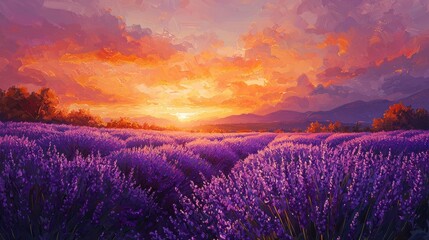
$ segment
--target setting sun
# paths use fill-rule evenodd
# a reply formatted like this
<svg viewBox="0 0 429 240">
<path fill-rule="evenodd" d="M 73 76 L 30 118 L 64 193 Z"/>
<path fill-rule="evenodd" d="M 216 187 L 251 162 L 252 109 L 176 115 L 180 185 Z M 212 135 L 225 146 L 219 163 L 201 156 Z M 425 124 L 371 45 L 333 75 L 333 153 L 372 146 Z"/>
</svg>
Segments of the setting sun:
<svg viewBox="0 0 429 240">
<path fill-rule="evenodd" d="M 81 0 L 0 0 L 0 239 L 208 239 L 428 239 L 429 159 L 429 0 Z"/>
<path fill-rule="evenodd" d="M 183 122 L 184 121 L 188 121 L 192 119 L 190 118 L 196 114 L 192 113 L 187 113 L 180 112 L 173 114 L 176 116 L 178 120 Z"/>
</svg>

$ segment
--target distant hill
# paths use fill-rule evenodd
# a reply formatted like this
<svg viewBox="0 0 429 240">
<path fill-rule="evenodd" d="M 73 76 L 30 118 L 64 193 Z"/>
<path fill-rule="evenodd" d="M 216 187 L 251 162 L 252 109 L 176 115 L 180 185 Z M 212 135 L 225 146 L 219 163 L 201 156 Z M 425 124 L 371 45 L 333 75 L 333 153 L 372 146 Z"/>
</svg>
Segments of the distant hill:
<svg viewBox="0 0 429 240">
<path fill-rule="evenodd" d="M 308 113 L 304 113 L 293 111 L 284 110 L 280 110 L 266 115 L 265 114 L 263 118 L 265 122 L 299 122 L 306 121 L 308 117 Z"/>
<path fill-rule="evenodd" d="M 398 100 L 398 102 L 402 102 L 403 103 L 406 105 L 410 105 L 414 108 L 424 108 L 427 110 L 429 110 L 429 89 L 425 89 L 408 97 L 401 99 Z"/>
<path fill-rule="evenodd" d="M 307 114 L 294 111 L 282 110 L 265 115 L 248 114 L 234 115 L 230 116 L 210 122 L 212 124 L 231 124 L 252 123 L 259 123 L 282 122 L 294 122 L 305 121 Z"/>
<path fill-rule="evenodd" d="M 388 106 L 394 103 L 394 102 L 386 100 L 376 100 L 368 102 L 362 101 L 357 101 L 346 104 L 328 111 L 306 112 L 305 113 L 293 111 L 283 110 L 278 111 L 265 115 L 247 114 L 235 115 L 213 121 L 209 124 L 239 124 L 262 123 L 287 122 L 306 122 L 319 121 L 323 122 L 328 121 L 339 121 L 345 123 L 356 123 L 357 121 L 366 122 L 372 122 L 373 119 L 381 116 Z"/>
<path fill-rule="evenodd" d="M 223 118 L 212 121 L 207 122 L 207 124 L 231 124 L 250 123 L 260 123 L 264 122 L 263 117 L 264 116 L 253 114 L 241 114 L 239 115 L 233 115 Z"/>
<path fill-rule="evenodd" d="M 318 121 L 322 122 L 331 121 L 338 121 L 351 124 L 356 122 L 371 123 L 374 118 L 381 117 L 387 108 L 394 103 L 401 102 L 406 105 L 410 105 L 414 108 L 424 108 L 429 110 L 429 89 L 425 89 L 408 97 L 392 101 L 382 99 L 370 101 L 357 101 L 345 104 L 328 111 L 304 112 L 306 113 L 301 112 L 285 110 L 276 111 L 266 115 L 248 114 L 234 115 L 216 120 L 208 122 L 207 125 L 218 125 L 223 124 L 234 125 L 234 128 L 238 128 L 236 124 L 243 124 L 255 126 L 258 124 L 279 123 L 298 127 L 298 122 L 309 122 Z M 276 126 L 279 124 L 274 124 L 272 125 Z"/>
<path fill-rule="evenodd" d="M 387 108 L 394 103 L 401 102 L 406 105 L 410 105 L 414 108 L 424 108 L 429 110 L 429 89 L 425 89 L 408 97 L 392 101 L 382 99 L 370 101 L 357 101 L 345 104 L 328 111 L 300 112 L 295 111 L 283 110 L 276 111 L 265 115 L 260 115 L 251 113 L 238 115 L 233 115 L 215 120 L 207 121 L 201 121 L 197 122 L 198 126 L 192 122 L 183 127 L 191 129 L 199 129 L 209 131 L 213 130 L 232 131 L 248 131 L 246 130 L 258 131 L 262 130 L 267 131 L 273 131 L 278 129 L 282 129 L 288 131 L 295 129 L 305 129 L 310 122 L 318 121 L 320 122 L 339 121 L 346 125 L 353 125 L 358 121 L 368 126 L 372 123 L 373 119 L 381 117 Z M 147 116 L 132 119 L 142 123 L 144 122 L 161 126 L 170 126 L 180 124 L 179 122 L 165 119 Z"/>
<path fill-rule="evenodd" d="M 384 112 L 393 102 L 386 100 L 374 100 L 367 102 L 361 101 L 357 101 L 346 104 L 336 108 L 329 111 L 322 111 L 310 113 L 307 117 L 307 121 L 337 121 L 345 123 L 367 122 L 371 122 L 375 118 L 381 117 Z"/>
<path fill-rule="evenodd" d="M 167 119 L 160 118 L 149 116 L 143 116 L 134 118 L 131 119 L 140 123 L 145 123 L 152 124 L 160 126 L 167 126 L 174 125 L 174 122 Z"/>
</svg>

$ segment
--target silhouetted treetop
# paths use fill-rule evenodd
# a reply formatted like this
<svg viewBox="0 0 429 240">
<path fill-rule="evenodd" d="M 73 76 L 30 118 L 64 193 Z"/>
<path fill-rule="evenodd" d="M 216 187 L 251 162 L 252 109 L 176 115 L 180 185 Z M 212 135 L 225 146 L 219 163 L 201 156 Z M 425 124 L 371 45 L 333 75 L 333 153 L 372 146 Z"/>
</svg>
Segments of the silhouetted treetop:
<svg viewBox="0 0 429 240">
<path fill-rule="evenodd" d="M 50 120 L 55 116 L 59 102 L 57 95 L 51 88 L 42 88 L 38 91 L 29 93 L 27 89 L 23 87 L 18 87 L 12 86 L 6 91 L 0 91 L 0 116 L 2 120 L 23 121 L 46 121 Z"/>
<path fill-rule="evenodd" d="M 417 109 L 414 109 L 410 106 L 406 106 L 401 103 L 397 103 L 392 105 L 387 109 L 382 118 L 374 119 L 373 124 L 373 129 L 376 131 L 389 131 L 398 130 L 421 129 L 429 129 L 429 115 L 427 110 L 421 108 Z"/>
<path fill-rule="evenodd" d="M 7 91 L 0 89 L 0 121 L 21 121 L 44 122 L 51 122 L 68 124 L 81 126 L 100 127 L 125 128 L 164 130 L 161 127 L 147 124 L 148 123 L 141 124 L 133 121 L 128 118 L 121 118 L 112 120 L 106 124 L 99 116 L 92 114 L 88 109 L 77 109 L 69 112 L 59 108 L 59 99 L 55 92 L 49 88 L 42 88 L 35 92 L 30 92 L 24 87 L 11 86 Z"/>
</svg>

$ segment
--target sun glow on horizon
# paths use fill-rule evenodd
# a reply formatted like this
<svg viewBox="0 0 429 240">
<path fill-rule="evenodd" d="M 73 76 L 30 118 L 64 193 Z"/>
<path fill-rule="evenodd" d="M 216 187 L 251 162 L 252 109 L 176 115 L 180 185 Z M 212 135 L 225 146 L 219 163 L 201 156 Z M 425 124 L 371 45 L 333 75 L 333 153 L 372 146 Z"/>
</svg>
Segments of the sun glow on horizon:
<svg viewBox="0 0 429 240">
<path fill-rule="evenodd" d="M 189 121 L 191 120 L 192 116 L 196 115 L 195 114 L 195 113 L 179 112 L 178 112 L 174 114 L 176 116 L 178 120 L 182 122 Z"/>
</svg>

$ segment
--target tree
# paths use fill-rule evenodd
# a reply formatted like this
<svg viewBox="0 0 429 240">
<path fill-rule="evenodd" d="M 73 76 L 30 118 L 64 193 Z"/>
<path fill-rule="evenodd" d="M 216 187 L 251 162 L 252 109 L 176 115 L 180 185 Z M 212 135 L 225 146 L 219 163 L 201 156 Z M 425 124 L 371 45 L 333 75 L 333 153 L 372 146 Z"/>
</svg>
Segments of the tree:
<svg viewBox="0 0 429 240">
<path fill-rule="evenodd" d="M 57 108 L 59 101 L 57 96 L 54 91 L 48 88 L 42 88 L 37 92 L 32 92 L 28 99 L 28 109 L 27 111 L 31 113 L 33 120 L 38 121 L 42 120 L 44 121 L 48 121 L 53 119 L 57 113 Z"/>
<path fill-rule="evenodd" d="M 142 129 L 143 127 L 143 126 L 136 122 L 135 122 L 128 118 L 124 117 L 120 117 L 119 119 L 113 119 L 108 122 L 107 125 L 108 128 L 125 128 Z"/>
<path fill-rule="evenodd" d="M 12 86 L 6 91 L 0 90 L 0 117 L 2 120 L 23 121 L 49 121 L 55 116 L 59 102 L 58 98 L 54 91 L 48 88 L 42 88 L 37 92 L 33 92 L 30 94 L 26 88 Z"/>
<path fill-rule="evenodd" d="M 333 123 L 332 122 L 328 125 L 326 130 L 328 131 L 326 132 L 340 132 L 344 129 L 343 128 L 342 124 L 338 121 L 337 121 Z"/>
<path fill-rule="evenodd" d="M 68 113 L 66 110 L 59 109 L 59 100 L 55 92 L 49 88 L 42 88 L 35 92 L 29 93 L 27 89 L 23 87 L 12 86 L 6 91 L 0 89 L 0 120 L 5 121 L 26 121 L 49 122 L 70 124 L 79 126 L 102 127 L 106 126 L 103 120 L 98 116 L 91 114 L 89 110 L 82 109 L 74 110 Z M 140 124 L 124 117 L 108 122 L 107 127 L 118 128 L 150 129 L 155 130 L 163 130 L 165 129 L 155 125 L 150 125 L 146 123 Z"/>
<path fill-rule="evenodd" d="M 429 129 L 429 114 L 427 110 L 422 108 L 418 108 L 420 109 L 416 109 L 415 114 L 413 120 L 413 125 L 415 128 L 416 129 Z"/>
<path fill-rule="evenodd" d="M 37 119 L 46 120 L 51 120 L 57 113 L 57 108 L 59 104 L 59 100 L 57 95 L 56 94 L 52 89 L 48 88 L 41 88 L 38 93 L 40 97 L 40 103 L 37 114 Z"/>
<path fill-rule="evenodd" d="M 339 132 L 344 131 L 344 128 L 340 121 L 332 122 L 331 122 L 327 125 L 322 124 L 317 121 L 315 122 L 311 122 L 306 131 L 310 133 L 330 132 Z"/>
<path fill-rule="evenodd" d="M 323 125 L 321 124 L 317 121 L 315 122 L 311 122 L 309 126 L 306 131 L 310 133 L 318 133 L 322 132 Z"/>
<path fill-rule="evenodd" d="M 104 123 L 100 117 L 92 115 L 89 110 L 85 109 L 79 109 L 77 110 L 72 110 L 66 117 L 65 121 L 70 124 L 80 126 L 100 127 L 104 127 Z"/>
<path fill-rule="evenodd" d="M 362 130 L 362 122 L 358 122 L 360 121 L 356 122 L 352 128 L 352 131 L 355 132 L 361 132 Z"/>
<path fill-rule="evenodd" d="M 378 131 L 408 130 L 411 129 L 429 129 L 429 116 L 428 112 L 424 109 L 419 109 L 415 110 L 410 106 L 406 106 L 401 103 L 397 103 L 392 105 L 387 109 L 382 118 L 378 118 L 373 120 L 373 130 Z"/>
<path fill-rule="evenodd" d="M 4 99 L 6 92 L 4 90 L 0 89 L 0 120 L 5 120 L 6 117 L 5 114 L 4 110 L 5 106 Z"/>
<path fill-rule="evenodd" d="M 32 120 L 32 115 L 28 107 L 28 100 L 29 94 L 26 88 L 11 86 L 6 92 L 3 98 L 3 102 L 1 111 L 5 117 L 6 120 L 24 121 L 28 121 Z"/>
<path fill-rule="evenodd" d="M 68 112 L 64 109 L 58 109 L 50 121 L 50 122 L 62 124 L 63 123 L 68 123 L 67 120 Z"/>
</svg>

